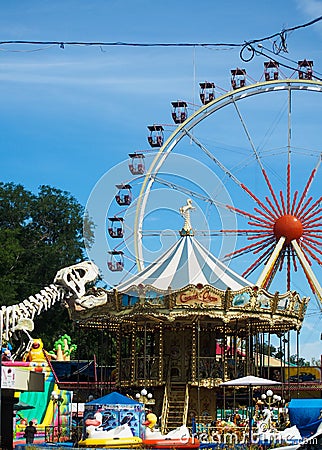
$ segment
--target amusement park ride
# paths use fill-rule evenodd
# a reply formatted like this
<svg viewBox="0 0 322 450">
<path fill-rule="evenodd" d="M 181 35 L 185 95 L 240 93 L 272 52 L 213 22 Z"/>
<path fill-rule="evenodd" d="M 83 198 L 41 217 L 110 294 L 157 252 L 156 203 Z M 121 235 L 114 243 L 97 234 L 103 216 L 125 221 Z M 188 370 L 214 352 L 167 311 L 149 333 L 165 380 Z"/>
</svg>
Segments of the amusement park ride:
<svg viewBox="0 0 322 450">
<path fill-rule="evenodd" d="M 208 221 L 208 231 L 195 230 L 196 235 L 218 236 L 221 240 L 225 235 L 233 239 L 244 236 L 244 244 L 223 255 L 226 261 L 250 260 L 248 267 L 243 264 L 242 273 L 246 277 L 258 272 L 256 285 L 269 288 L 280 272 L 286 274 L 286 284 L 276 288 L 291 290 L 291 274 L 297 272 L 300 265 L 310 286 L 317 297 L 322 300 L 321 288 L 313 267 L 321 266 L 320 251 L 321 228 L 320 213 L 321 198 L 318 193 L 316 179 L 321 161 L 321 152 L 307 149 L 309 136 L 295 128 L 302 117 L 294 110 L 298 101 L 302 103 L 298 108 L 315 123 L 317 111 L 311 96 L 321 92 L 321 82 L 313 78 L 313 61 L 303 60 L 298 62 L 298 70 L 293 78 L 282 79 L 278 63 L 272 60 L 264 63 L 264 81 L 247 86 L 247 70 L 238 68 L 231 70 L 231 90 L 216 98 L 216 85 L 209 81 L 200 83 L 200 99 L 203 105 L 188 117 L 188 103 L 180 100 L 172 102 L 172 118 L 177 127 L 165 142 L 163 125 L 149 125 L 148 141 L 154 152 L 158 150 L 150 165 L 146 166 L 145 160 L 152 154 L 143 151 L 129 154 L 130 159 L 129 168 L 134 178 L 129 182 L 117 185 L 116 204 L 127 207 L 133 213 L 129 223 L 125 218 L 129 213 L 109 208 L 115 213 L 108 218 L 108 231 L 111 238 L 119 240 L 113 248 L 113 240 L 107 242 L 107 252 L 110 256 L 107 266 L 110 271 L 133 270 L 133 252 L 138 271 L 146 266 L 144 250 L 151 235 L 165 236 L 166 232 L 161 229 L 152 231 L 147 229 L 149 206 L 153 202 L 153 190 L 165 185 L 170 195 L 180 192 L 192 198 Z M 163 173 L 163 168 L 172 155 L 187 153 L 187 145 L 202 153 L 193 156 L 208 166 L 213 165 L 213 171 L 223 175 L 222 182 L 237 199 L 232 198 L 230 203 L 223 204 L 216 199 L 218 192 L 202 192 L 203 180 L 199 180 L 202 189 L 192 189 L 192 184 L 180 182 L 180 175 L 172 179 Z M 256 147 L 254 141 L 262 138 L 256 126 L 247 123 L 250 113 L 258 113 L 253 101 L 269 95 L 276 96 L 276 102 L 282 101 L 282 112 L 276 108 L 270 111 L 263 98 L 264 117 L 276 114 L 278 123 L 273 130 L 269 130 L 272 148 L 266 149 L 262 143 Z M 244 140 L 250 150 L 244 151 L 227 149 L 216 149 L 217 141 L 203 142 L 202 138 L 208 129 L 203 123 L 213 118 L 215 133 L 219 134 L 220 128 L 227 119 L 225 114 L 229 114 L 228 134 Z M 211 208 L 238 216 L 239 222 L 234 228 L 209 229 Z M 108 273 L 104 272 L 106 282 L 116 286 L 123 278 L 119 277 L 114 283 Z M 305 157 L 316 160 L 311 172 L 307 172 L 308 163 Z M 286 130 L 280 130 L 284 125 L 280 124 L 282 113 L 285 117 Z M 239 129 L 236 134 L 232 124 L 236 117 Z M 281 133 L 286 142 L 283 149 L 279 142 Z M 274 189 L 272 178 L 282 187 L 278 190 Z M 161 209 L 167 206 L 165 202 L 152 208 Z M 304 92 L 310 96 L 310 101 L 304 102 Z M 141 189 L 133 198 L 132 188 Z M 252 262 L 249 254 L 255 255 Z M 304 108 L 309 103 L 312 108 Z M 306 171 L 302 170 L 305 161 Z M 125 234 L 125 223 L 128 229 Z"/>
<path fill-rule="evenodd" d="M 307 296 L 301 297 L 292 284 L 300 265 L 313 293 L 322 301 L 322 290 L 315 272 L 321 267 L 322 218 L 321 197 L 316 184 L 322 152 L 307 148 L 307 141 L 313 140 L 312 148 L 318 148 L 312 128 L 298 131 L 296 125 L 305 113 L 316 123 L 322 83 L 314 78 L 313 61 L 303 60 L 298 62 L 298 70 L 290 77 L 282 79 L 278 62 L 265 62 L 262 82 L 247 85 L 247 70 L 238 68 L 231 70 L 231 88 L 219 96 L 214 82 L 200 82 L 200 98 L 202 105 L 189 116 L 187 101 L 172 101 L 172 116 L 176 129 L 165 139 L 166 125 L 148 125 L 148 142 L 154 153 L 149 167 L 145 162 L 151 155 L 144 151 L 130 153 L 128 168 L 132 178 L 126 181 L 116 180 L 115 204 L 107 211 L 108 223 L 104 223 L 105 247 L 99 242 L 100 252 L 104 251 L 105 267 L 100 269 L 106 282 L 113 275 L 120 277 L 111 289 L 86 288 L 98 278 L 99 270 L 93 262 L 88 261 L 59 271 L 53 284 L 18 304 L 2 308 L 4 337 L 9 343 L 14 331 L 27 332 L 23 325 L 59 300 L 68 308 L 71 319 L 83 330 L 97 329 L 100 348 L 107 348 L 111 340 L 115 341 L 114 370 L 109 380 L 90 381 L 88 389 L 103 388 L 111 379 L 114 387 L 132 395 L 143 387 L 153 391 L 156 413 L 162 416 L 161 431 L 166 432 L 204 414 L 215 419 L 216 410 L 229 402 L 219 386 L 223 381 L 247 375 L 273 376 L 272 356 L 262 357 L 262 349 L 274 335 L 281 339 L 294 329 L 299 335 L 309 300 Z M 146 228 L 154 193 L 161 186 L 166 186 L 171 195 L 176 192 L 188 200 L 186 205 L 178 204 L 184 223 L 177 240 L 150 264 L 146 262 L 145 254 L 149 235 L 162 236 L 162 230 L 152 232 Z M 226 265 L 198 241 L 198 231 L 191 225 L 190 212 L 195 209 L 194 215 L 202 212 L 209 223 L 213 209 L 220 210 L 221 218 L 226 215 L 237 216 L 243 225 L 207 230 L 208 236 L 233 240 L 240 237 L 248 241 L 225 254 L 225 261 L 243 259 L 244 268 L 242 276 Z M 167 163 L 176 152 L 183 157 L 188 151 L 207 166 L 211 164 L 219 182 L 216 189 L 228 189 L 235 202 L 222 202 L 218 190 L 209 191 L 193 183 L 165 175 Z M 129 254 L 128 235 L 132 239 L 137 273 L 121 279 L 131 271 L 125 264 L 133 262 Z M 286 277 L 285 286 L 269 291 L 280 272 Z M 291 382 L 281 388 L 282 397 L 294 390 Z M 281 361 L 277 371 L 283 382 L 286 361 Z M 136 211 L 131 225 L 126 220 L 126 209 Z M 168 201 L 164 194 L 162 202 L 154 207 L 156 214 Z M 103 355 L 96 355 L 100 367 L 108 365 Z M 316 162 L 307 174 L 307 162 L 313 157 Z M 234 393 L 234 402 L 244 402 L 242 394 Z M 252 282 L 245 278 L 257 272 L 257 278 Z M 281 117 L 285 117 L 286 131 L 282 131 Z M 299 167 L 292 166 L 296 155 L 299 159 Z M 275 192 L 271 178 L 280 187 Z M 92 249 L 88 249 L 89 257 L 95 260 Z M 274 128 L 268 129 L 268 120 L 273 122 Z M 300 105 L 299 111 L 293 113 L 296 104 Z M 237 139 L 238 147 L 232 143 L 231 138 Z M 123 208 L 121 214 L 114 211 L 119 207 Z M 268 112 L 268 105 L 273 106 L 273 112 Z M 232 125 L 232 115 L 238 124 Z M 255 104 L 261 97 L 260 108 Z M 210 129 L 212 137 L 205 138 Z M 298 187 L 293 191 L 294 179 Z M 224 135 L 228 146 L 223 146 Z"/>
</svg>

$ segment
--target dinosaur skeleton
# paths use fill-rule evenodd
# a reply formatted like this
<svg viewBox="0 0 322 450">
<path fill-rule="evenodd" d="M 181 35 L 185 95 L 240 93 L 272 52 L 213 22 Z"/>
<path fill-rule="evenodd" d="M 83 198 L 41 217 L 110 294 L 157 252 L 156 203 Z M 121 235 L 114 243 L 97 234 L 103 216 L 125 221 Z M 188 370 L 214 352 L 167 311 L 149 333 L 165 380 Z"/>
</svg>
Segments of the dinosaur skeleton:
<svg viewBox="0 0 322 450">
<path fill-rule="evenodd" d="M 8 342 L 11 338 L 17 339 L 17 332 L 23 332 L 27 335 L 29 343 L 31 338 L 28 332 L 33 330 L 33 322 L 34 318 L 50 308 L 55 304 L 62 301 L 68 308 L 68 301 L 73 300 L 78 303 L 85 294 L 88 283 L 94 283 L 97 279 L 99 275 L 99 271 L 95 264 L 89 261 L 85 261 L 78 264 L 59 270 L 56 275 L 54 283 L 44 288 L 38 293 L 29 297 L 18 304 L 7 306 L 2 306 L 0 310 L 0 332 L 3 339 Z"/>
</svg>

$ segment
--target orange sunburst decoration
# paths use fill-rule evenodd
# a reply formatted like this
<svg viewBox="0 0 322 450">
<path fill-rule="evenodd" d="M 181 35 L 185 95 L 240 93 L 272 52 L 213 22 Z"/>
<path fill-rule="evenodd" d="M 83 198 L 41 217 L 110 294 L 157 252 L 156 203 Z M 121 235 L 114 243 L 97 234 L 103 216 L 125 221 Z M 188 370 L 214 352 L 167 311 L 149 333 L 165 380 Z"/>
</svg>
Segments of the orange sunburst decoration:
<svg viewBox="0 0 322 450">
<path fill-rule="evenodd" d="M 270 192 L 270 197 L 265 196 L 265 204 L 242 183 L 239 184 L 252 198 L 258 206 L 254 208 L 255 214 L 227 205 L 229 209 L 249 219 L 248 224 L 251 228 L 243 230 L 222 230 L 231 233 L 243 232 L 249 234 L 248 239 L 255 242 L 229 253 L 226 257 L 234 257 L 251 252 L 259 257 L 244 271 L 243 276 L 247 276 L 258 268 L 261 264 L 265 264 L 265 268 L 257 284 L 266 288 L 270 285 L 277 271 L 286 266 L 287 278 L 287 289 L 291 290 L 291 270 L 297 271 L 298 267 L 297 262 L 299 260 L 313 292 L 321 296 L 321 288 L 310 267 L 313 260 L 322 266 L 322 261 L 318 255 L 322 255 L 321 247 L 322 241 L 322 210 L 321 206 L 322 196 L 313 202 L 313 196 L 308 197 L 309 190 L 321 161 L 321 154 L 318 163 L 311 173 L 300 197 L 298 190 L 291 196 L 291 178 L 290 161 L 287 165 L 286 199 L 281 190 L 278 198 L 263 167 L 261 169 L 267 186 Z"/>
</svg>

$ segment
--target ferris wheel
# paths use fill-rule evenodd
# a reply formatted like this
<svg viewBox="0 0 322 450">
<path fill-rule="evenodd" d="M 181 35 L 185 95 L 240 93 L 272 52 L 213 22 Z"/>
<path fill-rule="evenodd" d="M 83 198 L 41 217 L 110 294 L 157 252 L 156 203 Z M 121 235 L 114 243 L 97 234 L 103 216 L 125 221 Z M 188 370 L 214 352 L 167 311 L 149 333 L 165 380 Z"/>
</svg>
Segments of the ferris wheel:
<svg viewBox="0 0 322 450">
<path fill-rule="evenodd" d="M 179 207 L 190 197 L 196 209 L 192 220 L 197 238 L 205 241 L 215 255 L 237 267 L 236 271 L 261 286 L 269 288 L 277 279 L 278 289 L 292 290 L 301 271 L 314 292 L 321 297 L 318 279 L 322 258 L 322 213 L 320 189 L 321 177 L 319 172 L 322 150 L 319 128 L 322 106 L 322 82 L 314 79 L 313 61 L 299 61 L 297 71 L 283 77 L 275 60 L 266 62 L 260 82 L 250 82 L 245 69 L 237 68 L 230 71 L 230 89 L 220 91 L 213 82 L 206 81 L 199 84 L 201 107 L 180 99 L 171 102 L 174 127 L 166 138 L 168 124 L 148 125 L 148 141 L 151 150 L 130 153 L 128 167 L 130 178 L 116 185 L 115 203 L 123 208 L 121 212 L 113 214 L 113 207 L 109 206 L 105 216 L 109 258 L 107 268 L 112 272 L 119 272 L 120 279 L 128 257 L 135 270 L 140 270 L 148 264 L 176 238 L 174 230 L 180 229 Z M 120 175 L 120 167 L 114 172 Z M 119 244 L 110 243 L 119 240 Z"/>
</svg>

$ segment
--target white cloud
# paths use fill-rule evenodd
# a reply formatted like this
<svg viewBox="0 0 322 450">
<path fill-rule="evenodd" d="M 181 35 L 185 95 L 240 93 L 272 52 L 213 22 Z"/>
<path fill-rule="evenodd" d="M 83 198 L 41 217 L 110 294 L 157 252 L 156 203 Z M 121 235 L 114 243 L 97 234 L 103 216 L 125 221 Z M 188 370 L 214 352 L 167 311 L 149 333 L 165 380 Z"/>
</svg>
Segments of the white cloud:
<svg viewBox="0 0 322 450">
<path fill-rule="evenodd" d="M 310 342 L 301 345 L 300 350 L 300 356 L 305 358 L 308 361 L 312 361 L 310 360 L 314 357 L 316 359 L 320 359 L 320 358 L 322 351 L 321 340 L 316 340 L 318 341 Z"/>
<path fill-rule="evenodd" d="M 304 0 L 306 1 L 300 0 L 296 0 L 297 6 L 297 8 L 312 19 L 322 15 L 322 1 L 320 0 Z"/>
<path fill-rule="evenodd" d="M 315 315 L 311 315 L 305 318 L 302 329 L 300 333 L 300 356 L 304 358 L 310 362 L 312 357 L 319 359 L 322 352 L 322 343 L 320 339 L 321 333 L 321 316 L 318 310 Z"/>
</svg>

